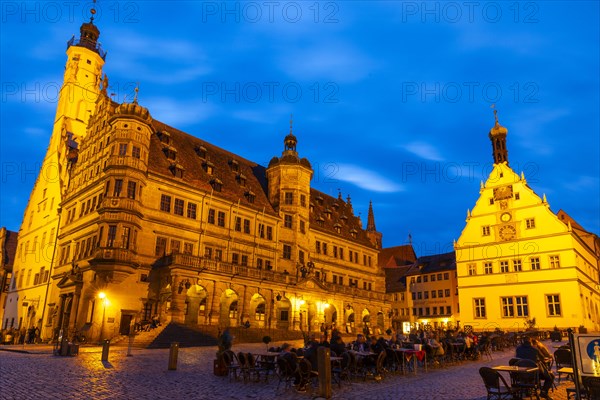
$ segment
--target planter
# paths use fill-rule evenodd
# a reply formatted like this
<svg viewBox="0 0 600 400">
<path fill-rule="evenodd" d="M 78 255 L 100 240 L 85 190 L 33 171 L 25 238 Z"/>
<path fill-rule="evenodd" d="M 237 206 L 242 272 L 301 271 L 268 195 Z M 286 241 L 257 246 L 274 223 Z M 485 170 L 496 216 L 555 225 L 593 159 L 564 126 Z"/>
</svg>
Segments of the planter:
<svg viewBox="0 0 600 400">
<path fill-rule="evenodd" d="M 550 339 L 552 342 L 557 341 L 561 341 L 562 339 L 562 335 L 560 331 L 553 331 L 551 332 L 550 333 Z"/>
<path fill-rule="evenodd" d="M 215 359 L 214 362 L 213 367 L 213 371 L 214 375 L 219 376 L 227 376 L 228 370 L 226 364 L 221 361 Z"/>
</svg>

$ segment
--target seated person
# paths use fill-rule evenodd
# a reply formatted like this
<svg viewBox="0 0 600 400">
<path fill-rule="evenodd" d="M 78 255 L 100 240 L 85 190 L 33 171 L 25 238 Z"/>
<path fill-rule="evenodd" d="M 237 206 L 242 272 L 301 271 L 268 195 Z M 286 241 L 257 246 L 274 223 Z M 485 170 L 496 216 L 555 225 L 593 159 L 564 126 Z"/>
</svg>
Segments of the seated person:
<svg viewBox="0 0 600 400">
<path fill-rule="evenodd" d="M 544 357 L 537 347 L 532 346 L 530 338 L 526 337 L 521 345 L 518 346 L 516 350 L 516 358 L 527 359 L 536 362 L 540 371 L 540 377 L 544 382 L 541 390 L 540 397 L 547 399 L 551 399 L 548 394 L 549 389 L 553 386 L 554 376 L 551 372 L 549 372 L 544 361 Z"/>
<path fill-rule="evenodd" d="M 346 349 L 346 347 L 341 336 L 336 336 L 333 340 L 330 346 L 331 351 L 336 353 L 336 355 L 340 356 Z"/>
<path fill-rule="evenodd" d="M 358 333 L 357 338 L 353 343 L 352 348 L 352 349 L 359 352 L 367 351 L 368 347 L 366 343 L 366 339 L 364 335 Z"/>
<path fill-rule="evenodd" d="M 444 349 L 442 345 L 437 339 L 437 335 L 436 333 L 432 333 L 429 339 L 427 344 L 431 347 L 433 357 L 439 356 L 443 356 L 445 353 Z"/>
<path fill-rule="evenodd" d="M 281 352 L 278 356 L 278 358 L 283 359 L 287 362 L 294 378 L 293 386 L 298 386 L 298 391 L 306 391 L 306 387 L 308 382 L 303 381 L 297 361 L 297 358 L 290 352 L 291 346 L 289 343 L 284 343 L 281 347 Z"/>
</svg>

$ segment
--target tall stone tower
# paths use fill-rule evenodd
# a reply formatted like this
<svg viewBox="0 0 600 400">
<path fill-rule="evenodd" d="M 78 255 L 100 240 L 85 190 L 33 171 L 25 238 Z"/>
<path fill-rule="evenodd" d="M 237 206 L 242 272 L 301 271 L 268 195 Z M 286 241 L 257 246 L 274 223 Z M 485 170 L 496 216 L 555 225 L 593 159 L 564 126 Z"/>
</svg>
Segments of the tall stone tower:
<svg viewBox="0 0 600 400">
<path fill-rule="evenodd" d="M 367 232 L 367 236 L 373 245 L 378 249 L 382 249 L 382 233 L 376 230 L 375 220 L 372 203 L 370 201 L 368 213 L 367 227 L 366 232 Z"/>
<path fill-rule="evenodd" d="M 29 198 L 19 232 L 17 252 L 13 269 L 14 272 L 3 318 L 4 325 L 22 328 L 38 326 L 41 331 L 42 338 L 47 338 L 51 333 L 42 326 L 52 270 L 61 212 L 60 207 L 65 191 L 68 186 L 71 166 L 78 156 L 78 143 L 86 134 L 86 129 L 100 91 L 101 76 L 106 54 L 101 48 L 98 42 L 100 32 L 93 22 L 93 9 L 90 21 L 81 25 L 79 38 L 73 37 L 67 44 L 67 61 L 49 145 L 39 173 Z"/>
<path fill-rule="evenodd" d="M 292 130 L 292 121 L 290 121 L 290 133 L 284 138 L 284 150 L 280 158 L 274 157 L 270 162 L 266 172 L 268 183 L 268 191 L 269 201 L 279 213 L 282 221 L 279 243 L 284 243 L 280 250 L 283 259 L 278 269 L 294 274 L 305 264 L 309 261 L 310 244 L 308 235 L 309 225 L 310 182 L 312 178 L 313 171 L 309 161 L 305 158 L 299 158 L 296 148 L 297 139 Z"/>
</svg>

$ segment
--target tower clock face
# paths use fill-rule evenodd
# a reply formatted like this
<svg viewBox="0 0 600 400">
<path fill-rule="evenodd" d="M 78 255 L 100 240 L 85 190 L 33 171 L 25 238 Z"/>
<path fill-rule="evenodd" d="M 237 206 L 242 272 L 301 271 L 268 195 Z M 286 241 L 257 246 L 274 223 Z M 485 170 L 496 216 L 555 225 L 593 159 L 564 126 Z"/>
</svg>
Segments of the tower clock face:
<svg viewBox="0 0 600 400">
<path fill-rule="evenodd" d="M 504 222 L 509 222 L 511 219 L 512 218 L 510 213 L 506 212 L 502 214 L 501 215 L 500 219 Z"/>
<path fill-rule="evenodd" d="M 501 240 L 505 240 L 505 241 L 514 239 L 516 236 L 516 228 L 511 225 L 504 225 L 499 228 L 499 235 L 501 239 Z"/>
</svg>

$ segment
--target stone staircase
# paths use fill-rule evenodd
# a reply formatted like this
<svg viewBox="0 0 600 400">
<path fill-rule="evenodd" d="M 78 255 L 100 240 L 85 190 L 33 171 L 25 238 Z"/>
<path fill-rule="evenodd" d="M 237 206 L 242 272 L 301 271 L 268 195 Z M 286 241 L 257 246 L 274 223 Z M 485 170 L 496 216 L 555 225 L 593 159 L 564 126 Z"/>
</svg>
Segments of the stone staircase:
<svg viewBox="0 0 600 400">
<path fill-rule="evenodd" d="M 143 331 L 136 333 L 132 346 L 132 347 L 137 348 L 148 348 L 150 344 L 154 342 L 159 335 L 166 329 L 168 325 L 163 324 L 155 328 L 148 331 Z M 126 347 L 129 345 L 129 336 L 125 335 L 121 335 L 111 339 L 111 345 L 115 346 Z"/>
</svg>

